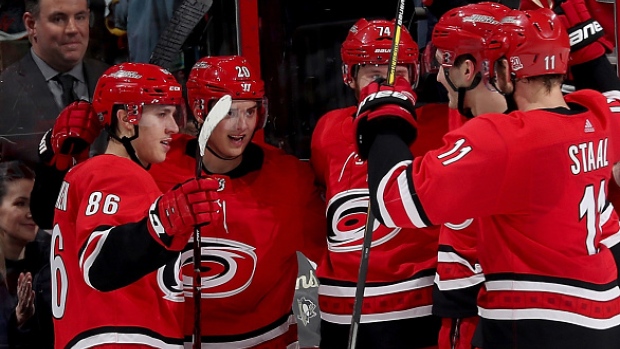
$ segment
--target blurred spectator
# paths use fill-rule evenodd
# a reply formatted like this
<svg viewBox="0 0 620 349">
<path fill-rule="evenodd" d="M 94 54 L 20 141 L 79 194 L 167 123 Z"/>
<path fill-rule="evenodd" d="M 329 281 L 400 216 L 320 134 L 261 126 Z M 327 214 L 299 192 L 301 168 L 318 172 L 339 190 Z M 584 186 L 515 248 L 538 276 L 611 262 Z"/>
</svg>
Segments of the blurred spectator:
<svg viewBox="0 0 620 349">
<path fill-rule="evenodd" d="M 90 12 L 86 0 L 26 0 L 23 19 L 32 48 L 21 60 L 6 68 L 0 75 L 0 160 L 20 159 L 30 165 L 36 163 L 38 144 L 44 132 L 51 128 L 55 119 L 64 106 L 77 99 L 91 100 L 96 82 L 107 67 L 104 63 L 84 58 L 89 40 L 89 22 Z"/>
<path fill-rule="evenodd" d="M 34 172 L 18 161 L 0 162 L 0 237 L 6 270 L 6 282 L 4 291 L 0 285 L 0 293 L 7 291 L 1 299 L 2 317 L 0 321 L 6 333 L 0 331 L 0 348 L 4 345 L 11 348 L 53 348 L 53 333 L 51 313 L 51 301 L 49 255 L 51 236 L 41 231 L 37 238 L 37 227 L 32 218 L 29 207 L 30 195 L 34 182 Z"/>
<path fill-rule="evenodd" d="M 3 251 L 3 244 L 0 238 L 0 349 L 4 349 L 8 348 L 8 327 L 9 319 L 13 309 L 10 303 L 6 301 L 4 301 L 9 299 L 10 296 L 8 291 L 8 287 L 6 283 L 6 274 L 5 259 Z"/>
<path fill-rule="evenodd" d="M 129 52 L 129 62 L 148 63 L 151 55 L 159 39 L 173 15 L 174 10 L 183 2 L 181 0 L 140 1 L 136 0 L 106 0 L 110 12 L 107 17 L 114 22 L 109 27 L 110 31 L 114 34 L 122 31 L 127 33 Z"/>
</svg>

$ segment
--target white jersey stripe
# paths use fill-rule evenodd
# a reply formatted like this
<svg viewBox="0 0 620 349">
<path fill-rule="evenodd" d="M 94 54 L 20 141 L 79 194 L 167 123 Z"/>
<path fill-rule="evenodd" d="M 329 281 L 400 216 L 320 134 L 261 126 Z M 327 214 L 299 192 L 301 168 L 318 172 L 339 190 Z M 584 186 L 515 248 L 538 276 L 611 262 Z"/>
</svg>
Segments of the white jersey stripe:
<svg viewBox="0 0 620 349">
<path fill-rule="evenodd" d="M 74 349 L 84 349 L 106 344 L 110 344 L 127 345 L 131 344 L 136 345 L 148 345 L 156 348 L 167 349 L 182 349 L 184 345 L 171 344 L 164 342 L 160 339 L 154 338 L 144 334 L 134 333 L 128 333 L 108 332 L 90 336 L 81 340 L 69 348 Z"/>
<path fill-rule="evenodd" d="M 431 286 L 433 285 L 433 276 L 429 275 L 424 277 L 399 283 L 383 286 L 366 286 L 364 292 L 364 297 L 380 296 L 409 291 Z M 325 285 L 321 284 L 318 291 L 319 295 L 334 297 L 348 297 L 350 298 L 355 297 L 356 287 L 354 286 L 349 287 Z"/>
<path fill-rule="evenodd" d="M 383 199 L 386 185 L 391 178 L 394 172 L 400 169 L 400 167 L 405 167 L 412 161 L 402 161 L 397 164 L 381 179 L 377 192 L 377 202 L 379 203 L 379 207 L 380 213 L 385 225 L 391 228 L 395 228 L 396 226 L 390 215 Z"/>
<path fill-rule="evenodd" d="M 482 267 L 477 263 L 473 266 L 465 259 L 461 257 L 461 256 L 454 252 L 448 252 L 438 251 L 438 263 L 457 263 L 462 265 L 466 267 L 473 273 L 482 273 Z"/>
<path fill-rule="evenodd" d="M 478 274 L 474 275 L 464 278 L 445 280 L 441 281 L 439 275 L 437 273 L 434 281 L 435 283 L 441 291 L 448 291 L 466 288 L 483 283 L 485 279 L 483 274 Z"/>
<path fill-rule="evenodd" d="M 415 190 L 409 187 L 409 182 L 407 176 L 408 176 L 407 171 L 403 171 L 398 177 L 398 182 L 399 194 L 402 200 L 403 205 L 406 213 L 409 219 L 415 226 L 419 228 L 423 228 L 427 227 L 427 226 L 421 217 L 417 206 L 412 198 L 412 194 Z M 409 160 L 408 163 L 412 163 Z"/>
<path fill-rule="evenodd" d="M 412 196 L 408 181 L 406 167 L 413 162 L 409 160 L 398 162 L 385 176 L 384 176 L 380 182 L 377 192 L 377 200 L 379 203 L 380 212 L 386 226 L 393 228 L 397 226 L 390 215 L 383 199 L 386 186 L 389 181 L 397 170 L 404 170 L 398 175 L 397 179 L 399 194 L 403 207 L 411 223 L 418 228 L 423 228 L 427 226 L 422 219 L 414 202 Z"/>
<path fill-rule="evenodd" d="M 504 280 L 500 281 L 486 281 L 485 286 L 487 292 L 502 291 L 517 291 L 540 292 L 554 293 L 586 299 L 599 302 L 611 301 L 620 297 L 620 290 L 617 285 L 605 291 L 599 291 L 572 286 L 550 283 L 526 281 L 508 280 Z"/>
<path fill-rule="evenodd" d="M 610 248 L 620 243 L 620 231 L 619 231 L 614 234 L 608 237 L 601 241 L 601 243 L 609 248 Z"/>
<path fill-rule="evenodd" d="M 109 233 L 112 228 L 103 231 L 95 232 L 91 234 L 85 248 L 80 256 L 79 265 L 82 270 L 84 280 L 92 289 L 93 287 L 90 281 L 90 269 L 92 265 L 97 258 L 107 238 Z M 85 253 L 90 249 L 89 247 L 94 239 L 98 238 L 94 250 L 89 255 L 85 256 Z M 99 238 L 97 237 L 102 236 Z"/>
<path fill-rule="evenodd" d="M 257 336 L 239 341 L 227 342 L 201 342 L 201 348 L 206 349 L 228 349 L 249 348 L 271 340 L 283 335 L 284 334 L 289 331 L 290 326 L 296 323 L 294 316 L 290 315 L 287 321 L 269 331 Z M 193 343 L 187 341 L 184 346 L 187 349 L 193 348 Z M 298 348 L 298 342 L 286 347 L 289 348 Z"/>
<path fill-rule="evenodd" d="M 546 320 L 567 323 L 594 329 L 602 330 L 612 328 L 620 325 L 620 314 L 608 319 L 597 319 L 570 312 L 558 310 L 544 309 L 534 308 L 536 309 L 487 309 L 479 307 L 479 315 L 485 319 L 500 320 Z"/>
<path fill-rule="evenodd" d="M 362 313 L 360 323 L 369 323 L 404 319 L 411 318 L 417 318 L 431 315 L 432 305 L 423 306 L 405 310 L 382 313 L 367 314 L 363 314 Z M 321 311 L 321 319 L 332 323 L 343 324 L 350 324 L 351 322 L 352 315 L 348 314 L 343 315 L 328 313 Z"/>
</svg>

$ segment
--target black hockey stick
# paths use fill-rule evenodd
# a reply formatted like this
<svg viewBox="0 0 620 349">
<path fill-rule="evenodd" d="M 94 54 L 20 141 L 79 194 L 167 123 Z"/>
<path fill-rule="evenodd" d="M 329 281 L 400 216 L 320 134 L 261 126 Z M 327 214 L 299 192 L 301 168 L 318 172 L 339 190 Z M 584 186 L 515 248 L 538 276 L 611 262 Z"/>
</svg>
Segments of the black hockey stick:
<svg viewBox="0 0 620 349">
<path fill-rule="evenodd" d="M 210 8 L 214 0 L 185 0 L 175 11 L 163 34 L 159 39 L 152 53 L 149 61 L 153 64 L 158 65 L 166 69 L 170 70 L 178 56 L 184 43 L 193 30 Z"/>
<path fill-rule="evenodd" d="M 363 245 L 354 302 L 354 306 L 349 334 L 348 349 L 355 349 L 357 342 L 359 328 L 361 320 L 362 307 L 364 298 L 364 294 L 368 269 L 369 256 L 372 242 L 373 229 L 375 218 L 372 212 L 370 198 L 369 196 L 367 218 L 365 226 Z M 402 26 L 404 10 L 404 0 L 398 0 L 397 13 L 390 57 L 387 75 L 387 82 L 390 86 L 394 84 Z"/>
<path fill-rule="evenodd" d="M 194 311 L 193 345 L 193 349 L 201 349 L 201 308 L 202 288 L 201 269 L 200 271 L 202 257 L 200 227 L 196 226 L 194 229 L 193 242 L 193 258 L 194 272 L 193 289 Z M 212 107 L 200 129 L 195 157 L 196 163 L 196 178 L 200 178 L 202 173 L 202 162 L 207 142 L 213 131 L 217 125 L 228 113 L 231 107 L 232 101 L 231 96 L 225 95 Z"/>
</svg>

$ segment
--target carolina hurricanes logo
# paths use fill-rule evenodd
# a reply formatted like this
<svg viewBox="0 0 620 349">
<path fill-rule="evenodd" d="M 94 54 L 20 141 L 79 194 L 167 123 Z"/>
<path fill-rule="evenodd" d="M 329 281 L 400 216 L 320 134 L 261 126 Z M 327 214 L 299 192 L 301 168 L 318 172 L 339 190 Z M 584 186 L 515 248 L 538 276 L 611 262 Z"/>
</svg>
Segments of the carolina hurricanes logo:
<svg viewBox="0 0 620 349">
<path fill-rule="evenodd" d="M 240 293 L 250 285 L 256 269 L 257 258 L 254 247 L 235 241 L 226 239 L 201 237 L 201 261 L 200 268 L 201 272 L 202 298 L 225 298 Z M 183 277 L 183 289 L 187 296 L 191 296 L 192 290 L 194 270 L 193 257 L 193 252 L 191 248 L 181 254 L 181 266 Z M 187 246 L 192 247 L 192 239 Z"/>
<path fill-rule="evenodd" d="M 336 252 L 343 252 L 358 251 L 362 249 L 369 199 L 368 189 L 355 189 L 340 193 L 332 198 L 329 203 L 327 210 L 328 232 L 328 246 L 331 251 Z M 396 236 L 401 228 L 391 229 L 384 226 L 382 227 L 376 219 L 373 223 L 373 241 L 371 246 L 376 246 L 382 244 Z"/>
<path fill-rule="evenodd" d="M 183 293 L 180 268 L 180 256 L 173 261 L 168 262 L 166 265 L 158 269 L 157 274 L 157 281 L 160 288 L 164 293 L 164 298 L 171 301 L 177 302 L 181 302 L 184 300 Z"/>
</svg>

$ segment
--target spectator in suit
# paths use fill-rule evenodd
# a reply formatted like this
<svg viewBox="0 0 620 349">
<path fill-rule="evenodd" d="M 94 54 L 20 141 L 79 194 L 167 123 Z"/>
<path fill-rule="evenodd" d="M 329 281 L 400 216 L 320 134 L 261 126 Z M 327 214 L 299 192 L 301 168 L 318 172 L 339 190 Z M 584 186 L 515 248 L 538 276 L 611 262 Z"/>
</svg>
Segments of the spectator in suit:
<svg viewBox="0 0 620 349">
<path fill-rule="evenodd" d="M 2 160 L 19 159 L 31 165 L 37 162 L 37 148 L 42 136 L 53 124 L 60 111 L 68 104 L 77 99 L 90 100 L 98 79 L 108 66 L 102 62 L 85 58 L 89 40 L 89 23 L 90 11 L 86 0 L 25 0 L 25 11 L 23 19 L 32 49 L 19 61 L 5 69 L 0 76 L 0 156 Z"/>
</svg>

